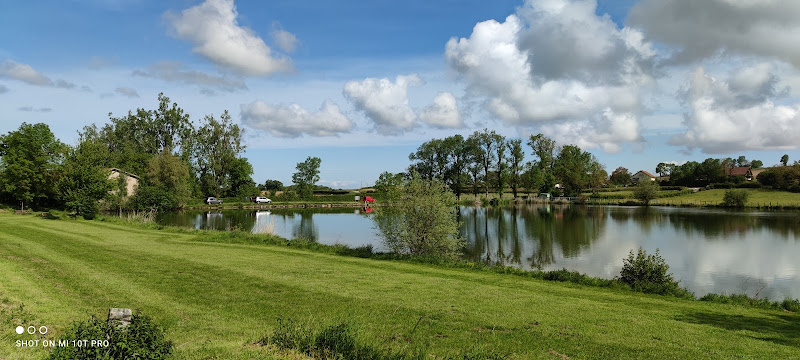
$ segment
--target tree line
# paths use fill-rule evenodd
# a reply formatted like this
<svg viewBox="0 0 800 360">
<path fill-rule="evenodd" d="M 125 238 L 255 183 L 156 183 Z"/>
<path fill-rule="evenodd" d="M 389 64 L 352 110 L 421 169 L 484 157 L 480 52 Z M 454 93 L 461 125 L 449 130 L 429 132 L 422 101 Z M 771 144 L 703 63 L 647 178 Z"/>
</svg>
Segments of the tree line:
<svg viewBox="0 0 800 360">
<path fill-rule="evenodd" d="M 510 186 L 513 197 L 517 197 L 520 190 L 524 189 L 528 194 L 542 192 L 559 194 L 563 190 L 564 195 L 573 196 L 578 195 L 585 187 L 600 186 L 608 176 L 603 167 L 592 154 L 572 145 L 557 147 L 555 141 L 541 134 L 533 135 L 528 138 L 527 144 L 535 158 L 526 162 L 522 139 L 505 137 L 492 130 L 484 129 L 475 132 L 467 137 L 455 135 L 441 139 L 433 139 L 420 145 L 417 150 L 409 155 L 410 164 L 407 174 L 382 173 L 376 183 L 378 190 L 383 191 L 400 183 L 404 175 L 415 173 L 425 180 L 437 180 L 442 182 L 453 191 L 458 199 L 463 193 L 470 192 L 476 197 L 480 191 L 488 198 L 490 192 L 496 192 L 501 199 L 505 189 Z M 556 189 L 556 184 L 561 184 L 561 190 Z"/>
<path fill-rule="evenodd" d="M 46 124 L 22 124 L 19 129 L 0 136 L 0 196 L 4 201 L 46 207 L 60 206 L 84 214 L 94 214 L 98 209 L 98 201 L 103 199 L 109 207 L 124 209 L 169 209 L 181 207 L 192 197 L 212 196 L 225 197 L 248 195 L 255 193 L 257 189 L 251 178 L 253 167 L 242 155 L 245 147 L 242 143 L 243 129 L 233 123 L 226 110 L 217 118 L 209 114 L 195 124 L 184 111 L 162 94 L 158 94 L 158 108 L 152 110 L 138 109 L 120 117 L 109 115 L 110 121 L 101 127 L 94 124 L 83 128 L 79 133 L 79 143 L 74 146 L 65 145 L 55 137 Z M 135 194 L 126 194 L 125 176 L 120 176 L 116 182 L 108 180 L 111 168 L 120 169 L 123 173 L 138 175 L 139 184 Z"/>
</svg>

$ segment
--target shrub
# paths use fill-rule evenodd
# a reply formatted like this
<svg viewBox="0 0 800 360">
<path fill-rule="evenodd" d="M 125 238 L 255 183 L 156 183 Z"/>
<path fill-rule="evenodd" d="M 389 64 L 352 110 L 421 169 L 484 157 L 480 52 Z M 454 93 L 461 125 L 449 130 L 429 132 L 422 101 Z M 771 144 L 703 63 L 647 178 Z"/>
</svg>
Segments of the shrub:
<svg viewBox="0 0 800 360">
<path fill-rule="evenodd" d="M 640 181 L 640 183 L 634 190 L 633 194 L 635 199 L 642 201 L 645 205 L 649 205 L 650 201 L 658 197 L 659 193 L 659 185 L 652 181 L 643 180 L 645 181 Z"/>
<path fill-rule="evenodd" d="M 730 183 L 712 183 L 707 186 L 708 189 L 730 189 L 734 187 L 734 184 Z"/>
<path fill-rule="evenodd" d="M 432 256 L 453 259 L 457 259 L 464 246 L 464 241 L 460 238 L 455 196 L 438 181 L 424 181 L 415 174 L 412 179 L 400 186 L 393 188 L 387 195 L 387 206 L 381 208 L 373 218 L 384 242 L 393 252 L 418 256 Z"/>
<path fill-rule="evenodd" d="M 87 321 L 74 324 L 61 339 L 70 342 L 80 340 L 108 340 L 108 346 L 101 347 L 82 346 L 55 347 L 47 359 L 166 359 L 173 353 L 173 343 L 166 339 L 163 329 L 153 322 L 151 318 L 145 315 L 134 314 L 131 323 L 125 328 L 119 328 L 115 325 L 99 320 L 94 317 Z"/>
<path fill-rule="evenodd" d="M 745 182 L 737 185 L 736 188 L 762 188 L 763 186 L 762 184 L 754 181 L 749 181 L 751 182 Z"/>
<path fill-rule="evenodd" d="M 660 255 L 658 248 L 654 254 L 649 254 L 640 247 L 635 256 L 633 250 L 631 250 L 628 257 L 623 260 L 623 266 L 618 279 L 621 282 L 629 285 L 633 290 L 648 293 L 654 293 L 664 295 L 673 295 L 679 297 L 693 297 L 688 291 L 679 287 L 678 282 L 674 280 L 672 274 L 668 273 L 669 266 Z"/>
<path fill-rule="evenodd" d="M 749 193 L 745 190 L 726 190 L 723 197 L 723 205 L 727 207 L 743 208 L 746 204 L 749 197 Z"/>
</svg>

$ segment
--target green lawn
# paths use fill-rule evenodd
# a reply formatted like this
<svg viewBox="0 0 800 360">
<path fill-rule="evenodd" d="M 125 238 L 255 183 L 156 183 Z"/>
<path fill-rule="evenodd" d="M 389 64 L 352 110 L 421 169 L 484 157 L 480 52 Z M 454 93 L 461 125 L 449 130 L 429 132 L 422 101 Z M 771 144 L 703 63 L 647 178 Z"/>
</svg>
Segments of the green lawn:
<svg viewBox="0 0 800 360">
<path fill-rule="evenodd" d="M 747 205 L 749 207 L 782 206 L 800 207 L 800 193 L 794 193 L 783 191 L 763 189 L 742 189 L 749 193 Z M 718 205 L 722 203 L 725 189 L 714 189 L 701 191 L 691 194 L 662 199 L 658 199 L 653 203 L 658 204 L 683 204 L 706 205 Z"/>
<path fill-rule="evenodd" d="M 72 321 L 84 320 L 93 315 L 104 318 L 109 307 L 139 308 L 167 328 L 167 336 L 176 343 L 176 357 L 182 359 L 210 358 L 299 358 L 289 353 L 253 344 L 271 331 L 279 315 L 322 326 L 348 319 L 358 330 L 357 337 L 366 344 L 401 349 L 417 344 L 428 344 L 428 353 L 440 357 L 459 354 L 464 349 L 501 351 L 513 359 L 597 359 L 756 358 L 781 359 L 800 358 L 800 314 L 773 311 L 647 295 L 620 290 L 587 287 L 470 270 L 448 269 L 416 264 L 336 256 L 276 246 L 229 244 L 196 241 L 206 233 L 146 229 L 142 227 L 93 221 L 47 220 L 32 216 L 0 214 L 0 359 L 42 358 L 46 348 L 15 348 L 15 340 L 56 338 Z M 47 335 L 17 335 L 13 329 L 20 324 L 49 327 Z"/>
</svg>

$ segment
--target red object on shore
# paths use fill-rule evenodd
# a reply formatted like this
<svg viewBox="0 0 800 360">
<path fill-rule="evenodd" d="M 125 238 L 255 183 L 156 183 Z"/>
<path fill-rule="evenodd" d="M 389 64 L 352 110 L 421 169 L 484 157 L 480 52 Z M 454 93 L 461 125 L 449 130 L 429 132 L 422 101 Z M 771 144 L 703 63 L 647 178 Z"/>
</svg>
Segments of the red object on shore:
<svg viewBox="0 0 800 360">
<path fill-rule="evenodd" d="M 369 196 L 365 196 L 364 201 L 369 202 L 374 202 L 377 201 L 373 198 Z"/>
</svg>

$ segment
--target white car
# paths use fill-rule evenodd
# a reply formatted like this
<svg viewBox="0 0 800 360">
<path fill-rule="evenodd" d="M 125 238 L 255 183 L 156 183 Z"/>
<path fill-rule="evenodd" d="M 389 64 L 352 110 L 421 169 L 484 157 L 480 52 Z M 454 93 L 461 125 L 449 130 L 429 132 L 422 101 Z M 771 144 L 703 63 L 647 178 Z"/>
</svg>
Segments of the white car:
<svg viewBox="0 0 800 360">
<path fill-rule="evenodd" d="M 270 203 L 272 202 L 271 199 L 264 197 L 256 197 L 255 199 L 255 203 Z"/>
</svg>

